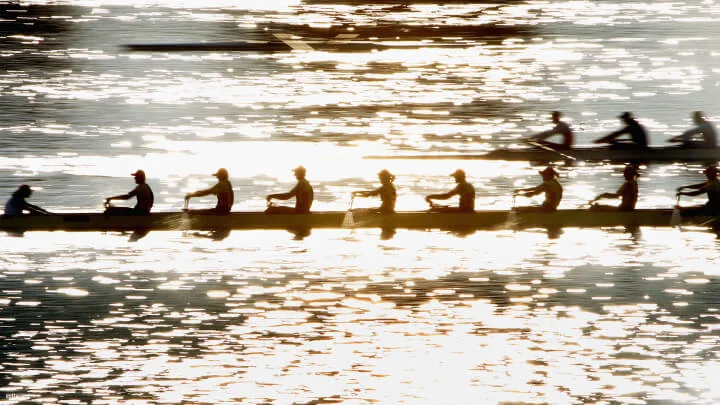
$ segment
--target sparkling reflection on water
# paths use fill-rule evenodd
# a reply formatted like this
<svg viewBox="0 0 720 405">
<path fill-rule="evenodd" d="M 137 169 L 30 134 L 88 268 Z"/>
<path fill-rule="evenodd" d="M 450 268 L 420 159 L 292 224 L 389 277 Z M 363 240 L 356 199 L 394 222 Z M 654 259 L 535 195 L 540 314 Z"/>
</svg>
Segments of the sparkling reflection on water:
<svg viewBox="0 0 720 405">
<path fill-rule="evenodd" d="M 646 229 L 632 234 L 621 229 L 599 230 L 565 229 L 559 237 L 551 240 L 544 231 L 479 232 L 462 237 L 438 232 L 399 231 L 391 240 L 381 240 L 375 230 L 316 231 L 304 240 L 294 240 L 289 233 L 268 231 L 236 232 L 219 242 L 175 232 L 150 233 L 141 244 L 128 244 L 126 235 L 100 234 L 31 233 L 22 238 L 3 238 L 0 313 L 2 319 L 4 392 L 17 400 L 158 403 L 527 403 L 716 403 L 720 395 L 713 381 L 718 369 L 718 294 L 715 235 L 703 231 Z"/>
</svg>

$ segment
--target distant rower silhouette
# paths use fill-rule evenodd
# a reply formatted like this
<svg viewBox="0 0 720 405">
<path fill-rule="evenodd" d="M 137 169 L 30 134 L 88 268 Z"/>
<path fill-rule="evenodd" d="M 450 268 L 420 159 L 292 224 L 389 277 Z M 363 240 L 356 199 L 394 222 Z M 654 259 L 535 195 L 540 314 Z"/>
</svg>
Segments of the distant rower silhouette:
<svg viewBox="0 0 720 405">
<path fill-rule="evenodd" d="M 393 183 L 395 178 L 389 171 L 384 169 L 378 173 L 378 177 L 382 185 L 377 189 L 365 191 L 355 191 L 352 193 L 353 197 L 365 197 L 380 196 L 381 202 L 381 206 L 378 208 L 372 208 L 365 211 L 372 211 L 387 214 L 394 213 L 397 196 L 396 189 Z"/>
<path fill-rule="evenodd" d="M 568 124 L 560 120 L 562 114 L 558 111 L 553 111 L 551 117 L 552 117 L 552 121 L 555 125 L 552 129 L 538 133 L 528 138 L 528 141 L 532 143 L 537 143 L 554 149 L 563 150 L 567 150 L 572 148 L 574 143 L 574 136 L 572 130 Z M 547 141 L 547 139 L 554 135 L 562 135 L 562 143 L 558 143 Z"/>
<path fill-rule="evenodd" d="M 608 143 L 612 149 L 644 149 L 648 148 L 648 139 L 647 132 L 643 126 L 636 120 L 630 112 L 625 112 L 618 117 L 624 122 L 625 126 L 621 129 L 604 136 L 594 141 L 594 143 Z M 630 139 L 617 139 L 621 136 L 626 134 L 629 135 Z"/>
<path fill-rule="evenodd" d="M 30 214 L 47 215 L 52 214 L 41 207 L 29 203 L 25 200 L 32 195 L 33 191 L 29 185 L 25 184 L 19 187 L 12 195 L 10 199 L 6 203 L 4 213 L 5 216 L 18 216 L 23 215 L 27 210 Z"/>
<path fill-rule="evenodd" d="M 475 198 L 475 189 L 466 179 L 466 174 L 462 169 L 458 169 L 450 175 L 454 177 L 457 186 L 452 190 L 446 193 L 428 195 L 425 199 L 430 206 L 431 211 L 448 212 L 474 212 Z M 456 195 L 459 195 L 459 202 L 457 207 L 436 206 L 432 200 L 446 200 Z"/>
<path fill-rule="evenodd" d="M 153 207 L 154 201 L 154 195 L 150 187 L 146 182 L 146 173 L 142 170 L 138 170 L 131 174 L 135 179 L 136 187 L 126 194 L 118 195 L 106 198 L 105 202 L 106 208 L 105 214 L 116 215 L 148 215 Z M 109 205 L 111 200 L 126 200 L 135 197 L 137 201 L 135 207 L 114 207 Z"/>
<path fill-rule="evenodd" d="M 268 213 L 305 214 L 310 212 L 314 197 L 314 192 L 312 187 L 306 178 L 306 170 L 302 165 L 293 170 L 297 181 L 296 185 L 287 193 L 270 194 L 265 197 L 269 205 L 265 212 Z M 272 205 L 272 199 L 287 200 L 295 197 L 295 207 L 283 206 L 276 206 Z"/>
<path fill-rule="evenodd" d="M 186 207 L 191 197 L 198 197 L 210 195 L 216 195 L 217 201 L 215 208 L 190 210 L 186 208 L 185 211 L 192 214 L 209 214 L 226 215 L 230 213 L 234 200 L 234 193 L 229 179 L 229 175 L 227 170 L 221 167 L 217 172 L 213 174 L 218 180 L 216 184 L 210 188 L 189 193 L 185 195 Z"/>
<path fill-rule="evenodd" d="M 713 148 L 717 147 L 717 138 L 716 131 L 712 122 L 707 119 L 702 111 L 694 111 L 692 118 L 696 126 L 684 132 L 680 135 L 670 138 L 667 142 L 679 142 L 682 147 L 691 148 Z"/>
<path fill-rule="evenodd" d="M 557 181 L 558 174 L 552 167 L 548 166 L 545 170 L 537 172 L 543 177 L 543 182 L 539 185 L 534 187 L 514 190 L 513 194 L 529 197 L 543 193 L 545 194 L 545 199 L 541 206 L 536 206 L 514 207 L 514 210 L 522 211 L 555 212 L 562 198 L 563 192 L 562 185 Z"/>
</svg>

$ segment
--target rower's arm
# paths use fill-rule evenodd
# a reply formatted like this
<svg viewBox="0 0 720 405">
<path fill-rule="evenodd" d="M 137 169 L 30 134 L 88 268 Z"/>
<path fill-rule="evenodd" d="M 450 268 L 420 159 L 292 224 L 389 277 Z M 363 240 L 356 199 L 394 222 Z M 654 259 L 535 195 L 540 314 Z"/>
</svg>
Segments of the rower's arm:
<svg viewBox="0 0 720 405">
<path fill-rule="evenodd" d="M 358 191 L 353 192 L 353 196 L 363 197 L 367 197 L 376 196 L 380 194 L 380 189 L 374 189 L 376 190 Z"/>
<path fill-rule="evenodd" d="M 115 200 L 126 200 L 132 197 L 131 196 L 130 194 L 124 194 L 122 195 L 118 195 L 106 198 L 106 201 Z"/>
<path fill-rule="evenodd" d="M 514 194 L 519 195 L 523 195 L 529 197 L 539 194 L 544 191 L 544 187 L 541 183 L 541 185 L 529 188 L 521 189 L 514 190 Z"/>
<path fill-rule="evenodd" d="M 51 213 L 40 207 L 26 202 L 24 208 L 24 209 L 37 214 L 44 214 L 46 215 Z"/>
<path fill-rule="evenodd" d="M 298 185 L 296 185 L 292 190 L 286 193 L 282 193 L 272 194 L 266 196 L 266 200 L 269 201 L 272 199 L 287 200 L 293 197 L 296 197 L 298 192 Z"/>
</svg>

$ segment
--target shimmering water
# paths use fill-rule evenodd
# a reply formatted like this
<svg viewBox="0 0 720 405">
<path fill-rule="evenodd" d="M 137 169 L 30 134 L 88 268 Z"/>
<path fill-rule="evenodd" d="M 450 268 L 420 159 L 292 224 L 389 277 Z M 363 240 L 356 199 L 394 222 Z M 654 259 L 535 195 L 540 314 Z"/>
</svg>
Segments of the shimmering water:
<svg viewBox="0 0 720 405">
<path fill-rule="evenodd" d="M 478 208 L 509 208 L 511 189 L 538 182 L 537 167 L 527 163 L 468 161 L 381 161 L 361 159 L 363 155 L 431 151 L 478 151 L 517 145 L 523 136 L 550 126 L 549 111 L 563 110 L 582 144 L 619 127 L 618 113 L 632 110 L 648 128 L 655 146 L 690 126 L 690 112 L 700 109 L 717 118 L 720 2 L 543 2 L 366 4 L 361 2 L 85 1 L 4 3 L 0 8 L 0 194 L 8 196 L 22 182 L 38 188 L 31 201 L 54 211 L 100 210 L 103 199 L 131 189 L 130 172 L 142 167 L 155 191 L 158 210 L 179 210 L 184 193 L 211 184 L 217 167 L 227 167 L 236 190 L 236 210 L 262 210 L 266 193 L 287 190 L 294 181 L 290 169 L 303 163 L 316 190 L 317 210 L 345 210 L 352 190 L 374 187 L 377 171 L 385 167 L 397 175 L 398 210 L 425 209 L 423 196 L 452 187 L 451 171 L 463 167 L 478 191 Z M 188 232 L 153 232 L 134 243 L 127 234 L 27 233 L 21 237 L 0 235 L 0 401 L 7 403 L 245 403 L 717 404 L 719 279 L 716 236 L 704 229 L 564 230 L 556 235 L 543 230 L 478 232 L 469 235 L 408 231 L 382 236 L 379 230 L 314 231 L 307 238 L 276 231 L 233 232 L 218 241 Z M 309 52 L 130 52 L 122 44 L 274 40 L 273 34 L 294 34 L 317 49 Z M 565 188 L 564 208 L 577 208 L 600 192 L 615 190 L 621 183 L 619 164 L 580 163 L 559 168 Z M 642 167 L 640 207 L 669 207 L 677 186 L 702 180 L 698 164 L 654 164 Z M 347 34 L 357 35 L 349 44 L 340 39 Z"/>
</svg>

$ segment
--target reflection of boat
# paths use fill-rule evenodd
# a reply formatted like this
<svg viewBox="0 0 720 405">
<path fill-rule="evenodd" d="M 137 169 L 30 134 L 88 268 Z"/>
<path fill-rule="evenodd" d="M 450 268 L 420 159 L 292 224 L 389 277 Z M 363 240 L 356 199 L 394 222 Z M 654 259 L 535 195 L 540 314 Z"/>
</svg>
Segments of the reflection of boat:
<svg viewBox="0 0 720 405">
<path fill-rule="evenodd" d="M 142 216 L 109 216 L 99 213 L 78 213 L 48 215 L 29 215 L 18 217 L 0 217 L 0 229 L 10 231 L 43 230 L 83 231 L 166 230 L 223 230 L 342 228 L 346 212 L 320 212 L 308 214 L 267 214 L 260 212 L 236 212 L 229 215 L 201 215 L 165 212 Z M 496 210 L 478 211 L 470 213 L 404 212 L 387 215 L 359 212 L 354 213 L 353 227 L 362 228 L 436 229 L 455 230 L 546 227 L 601 227 L 634 226 L 666 227 L 671 225 L 672 209 L 644 209 L 631 212 L 605 212 L 579 209 L 558 211 L 554 213 L 538 213 Z M 715 221 L 713 217 L 683 218 L 685 224 L 705 224 Z"/>
<path fill-rule="evenodd" d="M 365 156 L 369 159 L 419 159 L 490 160 L 525 161 L 559 161 L 568 159 L 564 154 L 577 160 L 588 161 L 605 161 L 626 162 L 630 161 L 643 162 L 657 161 L 672 162 L 714 162 L 720 160 L 720 148 L 704 149 L 695 149 L 675 147 L 653 147 L 646 150 L 627 150 L 604 148 L 592 148 L 587 147 L 557 152 L 531 148 L 513 149 L 501 149 L 479 154 L 465 154 L 461 153 L 449 154 L 423 154 L 419 153 L 411 154 Z"/>
</svg>

